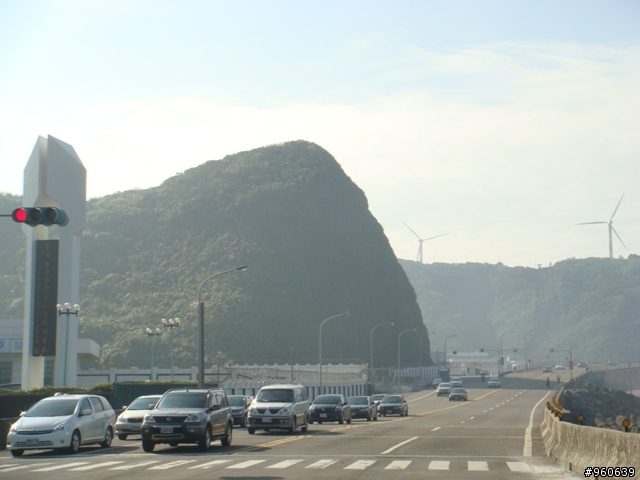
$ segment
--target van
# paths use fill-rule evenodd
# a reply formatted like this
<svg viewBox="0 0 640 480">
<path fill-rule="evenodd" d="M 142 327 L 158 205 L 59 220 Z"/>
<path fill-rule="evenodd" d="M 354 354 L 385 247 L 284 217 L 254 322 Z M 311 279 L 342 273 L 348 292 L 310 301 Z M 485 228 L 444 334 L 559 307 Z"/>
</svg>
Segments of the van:
<svg viewBox="0 0 640 480">
<path fill-rule="evenodd" d="M 306 390 L 302 385 L 286 384 L 274 384 L 261 388 L 250 406 L 247 418 L 247 432 L 254 435 L 257 430 L 263 430 L 267 432 L 274 430 L 284 430 L 293 434 L 298 427 L 302 433 L 307 431 L 309 423 L 309 403 Z"/>
</svg>

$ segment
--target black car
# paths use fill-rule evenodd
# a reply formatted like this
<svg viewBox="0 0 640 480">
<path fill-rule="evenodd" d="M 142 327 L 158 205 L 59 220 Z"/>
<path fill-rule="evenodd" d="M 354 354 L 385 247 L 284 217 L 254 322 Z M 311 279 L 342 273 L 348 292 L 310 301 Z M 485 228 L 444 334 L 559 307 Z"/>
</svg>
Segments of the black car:
<svg viewBox="0 0 640 480">
<path fill-rule="evenodd" d="M 380 403 L 379 408 L 380 414 L 383 416 L 396 414 L 402 416 L 408 416 L 408 404 L 402 395 L 395 395 L 386 395 Z"/>
<path fill-rule="evenodd" d="M 154 408 L 146 414 L 141 425 L 142 447 L 145 452 L 152 452 L 156 444 L 164 443 L 173 446 L 183 443 L 197 443 L 201 451 L 207 451 L 212 440 L 220 440 L 223 446 L 230 446 L 232 439 L 233 421 L 227 396 L 223 389 L 186 389 L 171 389 L 162 396 Z"/>
<path fill-rule="evenodd" d="M 309 424 L 316 422 L 320 424 L 324 422 L 337 422 L 342 425 L 345 421 L 349 424 L 351 423 L 351 408 L 344 395 L 338 394 L 326 394 L 318 396 L 314 399 L 309 409 Z"/>
<path fill-rule="evenodd" d="M 353 396 L 346 399 L 351 407 L 351 414 L 352 418 L 366 418 L 368 422 L 372 420 L 377 421 L 378 413 L 378 404 L 373 401 L 370 396 Z"/>
<path fill-rule="evenodd" d="M 228 398 L 231 409 L 232 416 L 234 425 L 238 425 L 241 427 L 246 427 L 247 421 L 248 411 L 253 399 L 253 397 L 246 395 L 229 395 Z"/>
</svg>

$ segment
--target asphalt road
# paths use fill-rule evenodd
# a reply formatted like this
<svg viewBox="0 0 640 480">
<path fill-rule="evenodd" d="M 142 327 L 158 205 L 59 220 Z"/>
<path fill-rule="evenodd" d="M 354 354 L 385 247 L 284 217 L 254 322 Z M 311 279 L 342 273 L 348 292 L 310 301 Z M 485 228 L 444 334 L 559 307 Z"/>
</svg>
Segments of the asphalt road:
<svg viewBox="0 0 640 480">
<path fill-rule="evenodd" d="M 76 455 L 46 452 L 26 453 L 21 458 L 13 458 L 8 451 L 0 451 L 0 476 L 3 480 L 22 479 L 70 480 L 75 479 L 152 478 L 156 480 L 201 479 L 329 479 L 348 478 L 401 479 L 405 478 L 462 479 L 574 479 L 583 476 L 565 470 L 545 455 L 539 428 L 544 406 L 552 393 L 544 384 L 547 374 L 532 372 L 504 377 L 501 389 L 489 389 L 478 378 L 462 379 L 469 393 L 468 402 L 450 402 L 444 397 L 437 398 L 433 390 L 405 394 L 409 404 L 409 417 L 381 417 L 378 421 L 354 420 L 351 425 L 325 424 L 311 426 L 306 434 L 264 432 L 248 435 L 245 429 L 235 428 L 231 447 L 222 447 L 216 441 L 208 453 L 200 453 L 195 446 L 170 447 L 160 444 L 152 454 L 143 452 L 138 438 L 132 437 L 126 441 L 114 440 L 112 448 L 85 447 Z M 569 372 L 562 372 L 562 380 L 568 380 Z"/>
</svg>

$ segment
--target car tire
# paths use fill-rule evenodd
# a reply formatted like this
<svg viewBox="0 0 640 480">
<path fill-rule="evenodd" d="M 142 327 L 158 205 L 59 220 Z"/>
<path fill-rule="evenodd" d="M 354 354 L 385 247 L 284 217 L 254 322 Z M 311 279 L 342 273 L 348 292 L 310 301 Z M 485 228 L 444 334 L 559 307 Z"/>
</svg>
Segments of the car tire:
<svg viewBox="0 0 640 480">
<path fill-rule="evenodd" d="M 296 423 L 296 419 L 295 415 L 294 415 L 291 420 L 291 424 L 287 431 L 288 431 L 289 434 L 295 434 L 295 432 L 297 427 Z"/>
<path fill-rule="evenodd" d="M 14 449 L 16 450 L 11 450 L 11 455 L 14 457 L 19 457 L 23 455 L 24 451 L 23 449 Z"/>
<path fill-rule="evenodd" d="M 144 440 L 143 438 L 142 443 L 142 445 L 143 451 L 149 453 L 153 452 L 155 447 L 155 443 L 149 440 Z"/>
<path fill-rule="evenodd" d="M 126 434 L 118 434 L 118 439 L 123 441 L 127 439 L 128 437 L 128 435 Z"/>
<path fill-rule="evenodd" d="M 68 448 L 68 452 L 71 454 L 77 454 L 80 448 L 81 440 L 81 439 L 79 431 L 75 430 L 72 435 L 70 443 L 70 445 Z"/>
<path fill-rule="evenodd" d="M 352 422 L 352 420 L 351 415 L 347 418 L 346 422 L 347 424 L 351 424 Z"/>
<path fill-rule="evenodd" d="M 248 427 L 247 430 L 248 434 L 253 435 L 255 434 L 256 430 L 256 429 L 252 427 Z"/>
<path fill-rule="evenodd" d="M 308 419 L 305 415 L 305 424 L 301 426 L 300 430 L 302 434 L 303 433 L 306 433 L 308 431 L 308 427 L 309 423 L 308 424 Z"/>
<path fill-rule="evenodd" d="M 103 442 L 100 443 L 100 447 L 103 448 L 108 448 L 111 446 L 113 438 L 113 432 L 111 428 L 112 427 L 108 427 L 105 433 L 105 437 Z"/>
<path fill-rule="evenodd" d="M 341 415 L 341 416 L 338 421 L 339 424 L 344 424 L 344 415 Z"/>
<path fill-rule="evenodd" d="M 230 446 L 232 442 L 233 433 L 233 425 L 234 424 L 230 423 L 227 425 L 227 429 L 224 436 L 221 440 L 221 444 L 226 447 Z"/>
<path fill-rule="evenodd" d="M 209 425 L 207 425 L 206 429 L 205 427 L 204 437 L 198 440 L 198 446 L 200 451 L 205 452 L 209 450 L 211 441 L 211 430 Z"/>
<path fill-rule="evenodd" d="M 370 421 L 372 420 L 372 416 L 370 412 L 369 412 L 366 419 L 368 420 L 366 421 Z"/>
</svg>

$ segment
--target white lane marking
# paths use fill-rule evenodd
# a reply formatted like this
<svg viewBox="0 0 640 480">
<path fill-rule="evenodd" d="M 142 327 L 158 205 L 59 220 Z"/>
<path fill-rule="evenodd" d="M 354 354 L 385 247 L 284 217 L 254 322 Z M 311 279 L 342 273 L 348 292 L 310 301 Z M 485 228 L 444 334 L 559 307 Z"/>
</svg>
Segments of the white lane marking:
<svg viewBox="0 0 640 480">
<path fill-rule="evenodd" d="M 543 400 L 549 395 L 548 391 L 542 398 L 533 408 L 530 414 L 530 417 L 528 427 L 526 428 L 524 442 L 523 457 L 532 457 L 532 438 L 531 436 L 533 424 L 533 417 L 536 409 Z"/>
<path fill-rule="evenodd" d="M 431 461 L 428 468 L 430 470 L 449 470 L 450 461 Z"/>
<path fill-rule="evenodd" d="M 344 469 L 357 470 L 363 470 L 374 464 L 377 460 L 359 460 L 344 468 Z"/>
<path fill-rule="evenodd" d="M 149 461 L 145 461 L 134 464 L 130 464 L 111 468 L 108 470 L 123 471 L 128 470 L 145 466 L 150 465 L 155 463 L 159 463 L 159 461 L 155 460 L 151 460 Z"/>
<path fill-rule="evenodd" d="M 472 420 L 476 417 L 471 416 L 473 417 L 469 417 L 471 418 L 468 420 Z"/>
<path fill-rule="evenodd" d="M 323 459 L 325 460 L 320 460 L 304 468 L 319 469 L 323 469 L 337 462 L 337 460 L 333 459 Z"/>
<path fill-rule="evenodd" d="M 50 471 L 59 470 L 65 468 L 73 467 L 78 466 L 85 465 L 90 462 L 71 462 L 73 463 L 69 463 L 61 465 L 55 465 L 51 467 L 36 469 L 32 471 L 34 472 L 46 472 Z"/>
<path fill-rule="evenodd" d="M 95 464 L 79 467 L 70 469 L 69 471 L 85 471 L 106 467 L 112 465 L 117 465 L 123 463 L 123 461 L 108 461 L 110 462 L 106 462 Z"/>
<path fill-rule="evenodd" d="M 22 465 L 18 466 L 4 466 L 0 467 L 0 472 L 4 473 L 5 472 L 9 472 L 22 469 L 28 468 L 31 465 Z"/>
<path fill-rule="evenodd" d="M 436 427 L 431 430 L 432 431 L 436 431 L 442 428 L 440 427 Z"/>
<path fill-rule="evenodd" d="M 384 469 L 395 470 L 403 470 L 407 468 L 412 462 L 413 461 L 398 460 L 396 460 L 392 462 Z"/>
<path fill-rule="evenodd" d="M 413 437 L 409 439 L 400 443 L 381 453 L 383 455 L 390 453 L 400 447 L 419 438 L 420 437 Z"/>
<path fill-rule="evenodd" d="M 230 462 L 232 460 L 213 460 L 215 461 L 208 462 L 203 464 L 190 467 L 188 468 L 191 469 L 206 469 L 210 468 L 215 465 L 218 465 Z"/>
<path fill-rule="evenodd" d="M 299 459 L 295 459 L 297 460 L 286 460 L 267 467 L 265 468 L 272 469 L 283 469 L 301 462 L 304 460 Z"/>
<path fill-rule="evenodd" d="M 468 470 L 471 471 L 487 471 L 489 470 L 487 461 L 468 461 Z"/>
<path fill-rule="evenodd" d="M 506 462 L 510 470 L 514 472 L 524 472 L 526 473 L 531 472 L 531 468 L 524 462 Z"/>
<path fill-rule="evenodd" d="M 166 470 L 174 467 L 183 465 L 189 463 L 195 462 L 195 460 L 183 460 L 179 461 L 176 461 L 165 464 L 152 467 L 149 468 L 149 470 Z"/>
<path fill-rule="evenodd" d="M 237 464 L 226 467 L 226 469 L 243 469 L 262 463 L 266 461 L 267 460 L 249 460 Z"/>
</svg>

